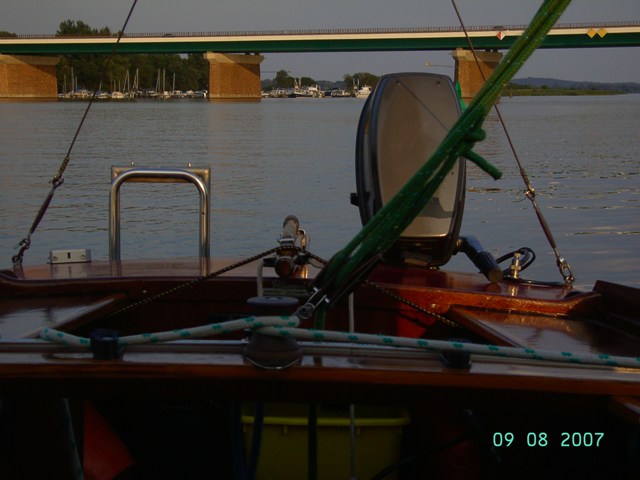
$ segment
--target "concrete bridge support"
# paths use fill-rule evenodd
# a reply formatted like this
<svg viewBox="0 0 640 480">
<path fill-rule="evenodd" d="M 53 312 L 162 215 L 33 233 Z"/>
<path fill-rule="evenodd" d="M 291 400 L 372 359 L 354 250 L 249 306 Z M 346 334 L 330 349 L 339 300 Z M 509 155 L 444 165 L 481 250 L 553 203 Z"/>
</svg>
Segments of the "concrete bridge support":
<svg viewBox="0 0 640 480">
<path fill-rule="evenodd" d="M 0 98 L 57 98 L 57 87 L 56 66 L 59 61 L 59 57 L 35 56 L 17 56 L 0 54 Z"/>
<path fill-rule="evenodd" d="M 501 61 L 503 55 L 499 52 L 489 51 L 475 51 L 479 61 L 477 63 L 472 51 L 466 49 L 458 48 L 452 54 L 455 60 L 455 81 L 459 82 L 461 88 L 463 100 L 468 103 L 478 92 L 486 80 Z M 479 62 L 480 68 L 478 67 Z"/>
<path fill-rule="evenodd" d="M 203 55 L 210 63 L 209 86 L 209 98 L 216 100 L 261 100 L 260 65 L 264 58 L 262 55 L 238 54 L 225 54 L 208 52 Z"/>
</svg>

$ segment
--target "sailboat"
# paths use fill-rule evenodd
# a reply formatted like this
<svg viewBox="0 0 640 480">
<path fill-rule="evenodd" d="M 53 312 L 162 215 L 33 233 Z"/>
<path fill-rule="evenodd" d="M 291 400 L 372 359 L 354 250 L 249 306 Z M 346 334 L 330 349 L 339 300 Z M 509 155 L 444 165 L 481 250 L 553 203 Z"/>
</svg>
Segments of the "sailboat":
<svg viewBox="0 0 640 480">
<path fill-rule="evenodd" d="M 356 136 L 356 203 L 363 223 L 362 231 L 330 260 L 311 253 L 304 223 L 293 214 L 285 217 L 274 248 L 243 259 L 212 258 L 209 247 L 209 172 L 206 168 L 154 169 L 131 166 L 113 167 L 109 214 L 110 260 L 93 262 L 87 250 L 52 251 L 49 265 L 25 266 L 21 259 L 30 242 L 23 242 L 12 269 L 0 270 L 0 431 L 5 439 L 0 454 L 7 477 L 113 478 L 128 474 L 138 478 L 409 478 L 510 478 L 551 473 L 555 476 L 627 478 L 638 476 L 640 401 L 640 290 L 602 280 L 583 293 L 571 290 L 571 275 L 560 261 L 565 281 L 552 284 L 523 279 L 523 270 L 534 259 L 525 248 L 512 253 L 504 269 L 474 237 L 460 237 L 467 159 L 497 177 L 498 171 L 472 150 L 484 136 L 479 126 L 508 78 L 555 21 L 567 2 L 547 0 L 525 33 L 474 100 L 463 112 L 450 79 L 441 75 L 402 73 L 385 75 L 363 105 Z M 138 182 L 193 182 L 200 195 L 200 258 L 168 260 L 121 260 L 119 236 L 119 191 L 123 183 Z M 452 272 L 445 267 L 453 254 L 466 254 L 479 273 Z"/>
<path fill-rule="evenodd" d="M 162 80 L 160 80 L 160 70 L 158 70 L 158 76 L 156 90 L 158 93 L 157 98 L 161 99 L 165 99 L 172 98 L 172 92 L 166 91 L 166 71 L 162 68 Z"/>
</svg>

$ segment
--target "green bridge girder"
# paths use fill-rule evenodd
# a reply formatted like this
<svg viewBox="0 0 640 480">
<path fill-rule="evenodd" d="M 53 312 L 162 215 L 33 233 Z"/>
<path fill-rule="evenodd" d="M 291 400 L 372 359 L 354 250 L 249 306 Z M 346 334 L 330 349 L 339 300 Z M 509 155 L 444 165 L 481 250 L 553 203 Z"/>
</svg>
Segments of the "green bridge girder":
<svg viewBox="0 0 640 480">
<path fill-rule="evenodd" d="M 247 32 L 238 32 L 214 34 L 153 34 L 124 36 L 117 49 L 117 54 L 172 53 L 202 53 L 207 51 L 225 53 L 354 52 L 379 51 L 452 50 L 459 48 L 468 48 L 467 40 L 458 29 L 431 28 L 427 29 L 383 29 Z M 640 22 L 609 22 L 601 24 L 585 24 L 557 25 L 544 40 L 540 48 L 586 48 L 609 47 L 640 47 Z M 116 37 L 62 37 L 35 35 L 0 39 L 0 53 L 22 55 L 110 54 Z M 475 49 L 508 50 L 525 26 L 468 27 Z M 501 32 L 506 34 L 501 40 Z"/>
</svg>

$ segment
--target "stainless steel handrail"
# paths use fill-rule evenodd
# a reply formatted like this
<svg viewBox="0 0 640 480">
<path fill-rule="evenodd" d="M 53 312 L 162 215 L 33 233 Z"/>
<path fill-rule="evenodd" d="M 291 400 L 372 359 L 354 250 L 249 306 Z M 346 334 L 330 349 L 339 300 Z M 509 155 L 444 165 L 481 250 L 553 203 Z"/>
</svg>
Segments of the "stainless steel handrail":
<svg viewBox="0 0 640 480">
<path fill-rule="evenodd" d="M 112 180 L 109 203 L 109 260 L 120 260 L 120 187 L 125 182 L 164 183 L 193 183 L 198 190 L 200 198 L 199 233 L 200 240 L 199 245 L 200 257 L 209 259 L 210 253 L 210 225 L 209 202 L 210 179 L 211 175 L 210 168 L 194 168 L 172 169 L 127 167 L 112 166 L 111 173 Z"/>
</svg>

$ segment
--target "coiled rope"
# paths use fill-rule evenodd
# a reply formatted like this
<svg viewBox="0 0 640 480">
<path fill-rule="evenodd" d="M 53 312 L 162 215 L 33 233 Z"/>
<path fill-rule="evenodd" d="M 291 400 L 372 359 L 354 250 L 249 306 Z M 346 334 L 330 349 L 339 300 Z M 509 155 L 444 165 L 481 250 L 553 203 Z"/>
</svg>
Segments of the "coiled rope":
<svg viewBox="0 0 640 480">
<path fill-rule="evenodd" d="M 408 348 L 440 353 L 450 351 L 489 356 L 577 364 L 640 369 L 640 357 L 627 357 L 604 354 L 578 354 L 570 352 L 511 347 L 450 341 L 400 337 L 394 336 L 298 328 L 300 322 L 299 317 L 294 316 L 271 316 L 249 317 L 190 328 L 120 337 L 117 342 L 120 347 L 208 337 L 247 329 L 256 330 L 267 335 L 291 337 L 301 340 L 316 342 L 331 342 Z M 90 348 L 90 339 L 45 327 L 40 334 L 41 339 L 76 347 Z"/>
</svg>

